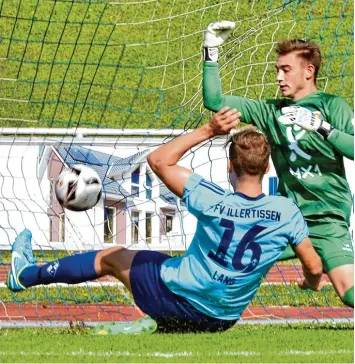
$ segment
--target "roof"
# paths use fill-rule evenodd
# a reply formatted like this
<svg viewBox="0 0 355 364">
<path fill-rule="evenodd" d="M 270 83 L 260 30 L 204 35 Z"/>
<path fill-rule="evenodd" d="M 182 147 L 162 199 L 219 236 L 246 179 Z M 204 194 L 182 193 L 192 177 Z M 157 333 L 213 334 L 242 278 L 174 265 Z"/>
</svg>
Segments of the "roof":
<svg viewBox="0 0 355 364">
<path fill-rule="evenodd" d="M 160 182 L 160 197 L 166 202 L 175 205 L 177 205 L 177 196 L 168 189 L 163 183 L 164 182 Z"/>
<path fill-rule="evenodd" d="M 159 179 L 160 193 L 160 198 L 167 203 L 178 206 L 177 205 L 178 203 L 177 204 L 178 197 L 166 187 L 164 183 L 160 180 Z M 185 204 L 181 199 L 180 201 L 180 205 L 185 206 Z"/>
<path fill-rule="evenodd" d="M 80 163 L 89 166 L 97 172 L 103 184 L 103 192 L 128 197 L 132 195 L 122 187 L 123 178 L 122 177 L 124 172 L 131 172 L 135 170 L 146 156 L 150 150 L 144 150 L 127 157 L 123 158 L 75 145 L 70 146 L 64 146 L 54 147 L 66 165 L 70 167 L 73 165 Z M 167 203 L 175 205 L 177 204 L 177 196 L 174 194 L 159 180 L 160 184 L 160 197 Z M 115 179 L 109 178 L 109 176 L 115 176 Z"/>
<path fill-rule="evenodd" d="M 135 167 L 135 166 L 139 165 L 143 158 L 144 160 L 147 154 L 148 154 L 149 150 L 143 150 L 131 156 L 124 158 L 120 158 L 120 160 L 113 164 L 111 170 L 109 171 L 109 175 L 112 176 L 116 175 L 117 176 L 121 176 L 122 172 L 126 172 L 130 170 L 134 171 Z"/>
<path fill-rule="evenodd" d="M 103 193 L 119 195 L 127 197 L 131 194 L 122 187 L 122 181 L 115 181 L 109 178 L 108 177 L 108 172 L 112 164 L 119 164 L 123 158 L 118 157 L 86 148 L 71 145 L 73 146 L 61 146 L 55 148 L 67 166 L 71 167 L 71 166 L 79 163 L 89 166 L 97 172 L 103 184 Z"/>
</svg>

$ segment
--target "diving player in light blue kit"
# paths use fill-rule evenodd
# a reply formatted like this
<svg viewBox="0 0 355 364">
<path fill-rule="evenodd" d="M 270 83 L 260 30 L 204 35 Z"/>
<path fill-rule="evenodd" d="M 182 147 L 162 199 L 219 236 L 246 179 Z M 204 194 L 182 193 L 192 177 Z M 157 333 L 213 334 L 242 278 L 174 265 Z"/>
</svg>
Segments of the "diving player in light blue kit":
<svg viewBox="0 0 355 364">
<path fill-rule="evenodd" d="M 188 209 L 198 220 L 196 232 L 189 248 L 182 257 L 173 257 L 154 251 L 135 251 L 119 247 L 73 255 L 42 266 L 34 265 L 31 244 L 31 233 L 27 230 L 21 233 L 13 245 L 12 267 L 8 277 L 8 287 L 15 292 L 35 285 L 62 282 L 72 284 L 95 279 L 105 275 L 112 275 L 119 279 L 133 295 L 135 302 L 139 308 L 157 322 L 160 331 L 206 331 L 212 332 L 225 330 L 234 325 L 254 296 L 263 278 L 290 242 L 302 263 L 304 276 L 299 282 L 299 288 L 317 290 L 321 289 L 322 264 L 308 237 L 308 228 L 298 207 L 288 198 L 277 196 L 267 196 L 262 193 L 262 179 L 269 167 L 270 147 L 264 135 L 252 128 L 243 129 L 232 136 L 229 151 L 228 169 L 235 192 L 226 190 L 183 167 L 176 164 L 189 149 L 215 136 L 228 134 L 239 122 L 240 113 L 227 107 L 215 114 L 209 123 L 186 135 L 178 137 L 149 154 L 148 162 L 152 169 L 173 193 L 182 198 Z M 134 332 L 156 330 L 156 325 L 146 325 L 144 320 L 126 330 Z"/>
</svg>

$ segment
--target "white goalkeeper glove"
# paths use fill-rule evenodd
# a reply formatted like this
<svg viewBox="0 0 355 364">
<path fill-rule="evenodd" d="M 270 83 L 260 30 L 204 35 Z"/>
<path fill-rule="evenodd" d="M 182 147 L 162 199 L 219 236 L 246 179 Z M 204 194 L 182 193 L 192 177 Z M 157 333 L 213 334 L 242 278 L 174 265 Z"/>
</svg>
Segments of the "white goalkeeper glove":
<svg viewBox="0 0 355 364">
<path fill-rule="evenodd" d="M 281 108 L 281 112 L 285 115 L 283 115 L 278 118 L 279 122 L 285 125 L 297 125 L 303 129 L 309 131 L 318 133 L 321 137 L 327 140 L 333 128 L 328 122 L 324 121 L 321 117 L 321 113 L 317 111 L 313 112 L 303 107 L 293 106 Z"/>
<path fill-rule="evenodd" d="M 204 61 L 211 62 L 218 62 L 218 47 L 222 45 L 235 28 L 235 23 L 230 21 L 221 21 L 219 22 L 210 23 L 204 33 L 203 50 L 203 57 Z"/>
</svg>

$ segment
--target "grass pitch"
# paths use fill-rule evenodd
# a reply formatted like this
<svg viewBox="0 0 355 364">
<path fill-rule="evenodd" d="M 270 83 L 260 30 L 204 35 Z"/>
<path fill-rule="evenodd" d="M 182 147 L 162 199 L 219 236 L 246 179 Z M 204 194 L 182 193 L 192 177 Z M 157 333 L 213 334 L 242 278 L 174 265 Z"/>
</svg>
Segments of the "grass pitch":
<svg viewBox="0 0 355 364">
<path fill-rule="evenodd" d="M 173 363 L 208 363 L 212 362 L 245 363 L 281 363 L 311 363 L 354 363 L 354 326 L 350 324 L 336 325 L 278 325 L 265 326 L 255 325 L 238 325 L 226 332 L 217 334 L 160 334 L 127 336 L 123 335 L 115 336 L 93 336 L 90 329 L 86 328 L 64 329 L 8 329 L 0 330 L 0 362 L 6 363 L 13 362 L 118 362 Z"/>
</svg>

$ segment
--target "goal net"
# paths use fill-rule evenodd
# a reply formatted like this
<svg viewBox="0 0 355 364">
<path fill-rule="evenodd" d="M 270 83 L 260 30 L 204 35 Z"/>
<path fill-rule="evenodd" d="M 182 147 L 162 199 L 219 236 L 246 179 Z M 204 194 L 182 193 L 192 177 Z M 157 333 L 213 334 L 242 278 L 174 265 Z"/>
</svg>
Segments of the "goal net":
<svg viewBox="0 0 355 364">
<path fill-rule="evenodd" d="M 1 325 L 63 325 L 69 321 L 133 320 L 141 315 L 127 292 L 111 277 L 74 286 L 54 285 L 32 288 L 20 293 L 11 293 L 4 284 L 11 264 L 11 244 L 19 232 L 28 227 L 33 233 L 33 248 L 39 263 L 51 261 L 78 251 L 107 248 L 117 244 L 136 249 L 151 249 L 181 255 L 191 242 L 196 223 L 182 202 L 173 195 L 150 170 L 146 162 L 147 153 L 159 145 L 207 121 L 210 114 L 203 106 L 201 89 L 202 79 L 201 44 L 203 31 L 210 22 L 218 20 L 236 21 L 236 30 L 222 49 L 219 64 L 224 92 L 257 99 L 279 97 L 275 76 L 275 43 L 281 38 L 306 38 L 318 42 L 322 47 L 323 60 L 318 83 L 320 89 L 341 96 L 353 106 L 353 2 L 346 0 L 271 0 L 267 1 L 225 0 L 171 0 L 119 1 L 91 0 L 0 0 L 0 317 Z M 255 298 L 243 316 L 244 320 L 274 321 L 311 320 L 350 321 L 354 312 L 343 306 L 330 284 L 318 293 L 299 290 L 294 282 L 300 275 L 300 263 L 295 260 L 276 264 L 266 277 Z M 103 198 L 94 209 L 81 213 L 64 210 L 58 205 L 53 192 L 54 182 L 63 167 L 85 162 L 99 173 L 104 185 Z M 229 187 L 226 169 L 226 152 L 222 147 L 225 140 L 219 139 L 193 149 L 184 157 L 182 164 L 225 188 Z M 276 173 L 272 170 L 263 183 L 264 192 L 274 195 L 277 185 Z"/>
</svg>

